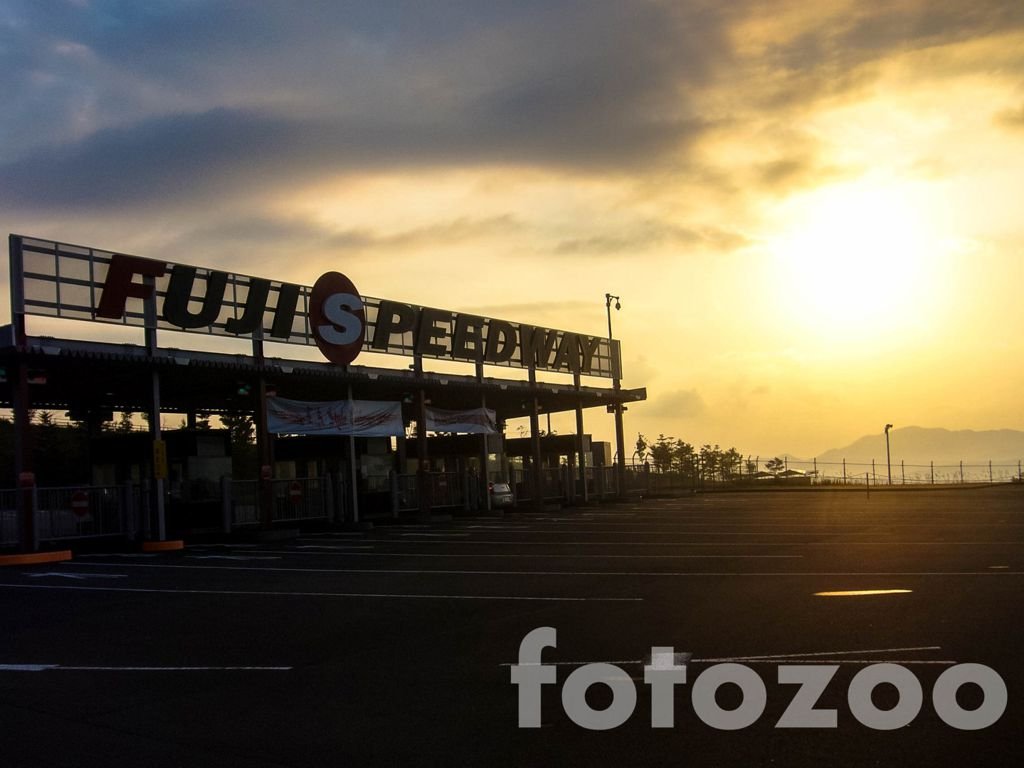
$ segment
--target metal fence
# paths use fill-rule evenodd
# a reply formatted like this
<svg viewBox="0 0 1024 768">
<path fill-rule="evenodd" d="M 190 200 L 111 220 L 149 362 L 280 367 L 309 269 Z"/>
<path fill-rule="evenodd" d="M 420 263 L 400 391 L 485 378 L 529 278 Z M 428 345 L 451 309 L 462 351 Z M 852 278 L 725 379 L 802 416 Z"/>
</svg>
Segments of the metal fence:
<svg viewBox="0 0 1024 768">
<path fill-rule="evenodd" d="M 459 507 L 464 506 L 466 498 L 465 493 L 465 484 L 466 476 L 455 472 L 442 472 L 438 473 L 429 473 L 428 475 L 431 492 L 431 507 Z"/>
<path fill-rule="evenodd" d="M 638 465 L 627 465 L 627 491 L 634 487 L 645 488 L 650 493 L 673 494 L 695 489 L 708 490 L 742 487 L 749 488 L 816 486 L 950 485 L 1024 482 L 1024 462 L 970 462 L 914 464 L 899 460 L 888 463 L 884 460 L 867 462 L 802 460 L 786 459 L 769 470 L 765 461 L 752 458 L 743 462 L 743 466 L 728 471 L 712 470 L 699 464 L 688 471 L 658 471 Z"/>
<path fill-rule="evenodd" d="M 9 489 L 0 489 L 0 546 L 12 546 L 17 544 L 19 536 L 17 513 L 17 490 Z"/>
<path fill-rule="evenodd" d="M 784 471 L 808 478 L 812 484 L 854 484 L 889 485 L 906 485 L 941 485 L 1019 482 L 1023 478 L 1022 463 L 971 462 L 912 464 L 904 461 L 838 462 L 800 461 L 786 460 Z"/>
<path fill-rule="evenodd" d="M 479 493 L 474 491 L 472 485 L 478 481 L 465 473 L 451 472 L 426 472 L 426 490 L 431 508 L 468 508 L 475 501 L 479 505 Z M 398 511 L 410 511 L 419 509 L 420 501 L 419 475 L 415 473 L 398 474 L 392 490 L 397 496 L 393 507 Z"/>
<path fill-rule="evenodd" d="M 225 505 L 226 531 L 230 532 L 231 527 L 240 527 L 252 525 L 257 525 L 261 522 L 259 510 L 259 482 L 255 480 L 232 480 L 226 477 L 222 482 L 222 501 Z"/>
<path fill-rule="evenodd" d="M 333 499 L 330 476 L 320 477 L 274 480 L 272 484 L 274 502 L 272 516 L 272 521 L 305 521 L 331 518 Z"/>
<path fill-rule="evenodd" d="M 417 474 L 399 474 L 397 477 L 396 487 L 397 499 L 397 508 L 401 511 L 409 511 L 419 509 L 419 490 Z"/>
<path fill-rule="evenodd" d="M 44 541 L 112 536 L 133 536 L 136 531 L 136 519 L 133 513 L 133 496 L 130 486 L 89 486 L 85 487 L 56 487 L 36 489 L 35 517 L 36 533 L 39 540 Z"/>
</svg>

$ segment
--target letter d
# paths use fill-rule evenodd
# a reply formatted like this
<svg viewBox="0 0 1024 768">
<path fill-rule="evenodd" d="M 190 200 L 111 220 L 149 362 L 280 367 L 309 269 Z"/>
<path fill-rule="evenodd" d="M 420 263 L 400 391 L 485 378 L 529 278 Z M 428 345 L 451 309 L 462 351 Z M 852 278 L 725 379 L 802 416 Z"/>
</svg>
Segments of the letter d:
<svg viewBox="0 0 1024 768">
<path fill-rule="evenodd" d="M 518 727 L 523 728 L 539 728 L 541 724 L 541 685 L 556 683 L 556 669 L 552 666 L 544 666 L 541 662 L 541 655 L 544 647 L 556 647 L 556 629 L 551 627 L 539 627 L 528 633 L 521 642 L 519 652 L 518 664 L 511 666 L 511 682 L 518 686 Z"/>
</svg>

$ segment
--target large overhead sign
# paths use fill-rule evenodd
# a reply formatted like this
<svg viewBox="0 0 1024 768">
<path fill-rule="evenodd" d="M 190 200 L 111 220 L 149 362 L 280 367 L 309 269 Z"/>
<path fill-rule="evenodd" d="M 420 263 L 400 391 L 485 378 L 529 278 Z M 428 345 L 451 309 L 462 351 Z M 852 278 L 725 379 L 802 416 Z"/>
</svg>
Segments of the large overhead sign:
<svg viewBox="0 0 1024 768">
<path fill-rule="evenodd" d="M 360 295 L 350 280 L 338 272 L 325 272 L 312 287 L 20 236 L 11 236 L 12 310 L 15 316 L 29 314 L 265 341 L 316 346 L 335 364 L 350 364 L 362 350 L 612 378 L 619 376 L 619 343 L 609 339 Z"/>
</svg>

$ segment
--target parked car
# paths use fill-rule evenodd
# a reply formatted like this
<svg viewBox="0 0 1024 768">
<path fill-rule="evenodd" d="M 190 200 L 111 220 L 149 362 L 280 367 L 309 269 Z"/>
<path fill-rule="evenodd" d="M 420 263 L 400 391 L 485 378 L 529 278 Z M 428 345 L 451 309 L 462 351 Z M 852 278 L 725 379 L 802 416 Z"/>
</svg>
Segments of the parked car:
<svg viewBox="0 0 1024 768">
<path fill-rule="evenodd" d="M 514 502 L 514 496 L 509 484 L 505 482 L 492 482 L 488 484 L 492 509 L 513 506 Z"/>
</svg>

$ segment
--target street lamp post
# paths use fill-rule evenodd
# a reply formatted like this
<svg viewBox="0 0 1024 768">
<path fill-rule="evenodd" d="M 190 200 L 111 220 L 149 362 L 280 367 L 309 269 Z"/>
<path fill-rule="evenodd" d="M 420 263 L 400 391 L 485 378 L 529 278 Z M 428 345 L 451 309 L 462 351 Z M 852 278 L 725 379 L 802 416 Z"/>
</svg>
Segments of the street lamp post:
<svg viewBox="0 0 1024 768">
<path fill-rule="evenodd" d="M 625 447 L 624 440 L 623 407 L 621 402 L 616 402 L 614 406 L 616 439 L 616 451 L 618 455 L 617 476 L 618 492 L 620 496 L 625 496 Z M 613 388 L 617 394 L 621 388 L 620 375 L 620 362 L 614 352 L 614 348 L 611 315 L 612 300 L 617 311 L 621 309 L 620 296 L 605 293 L 608 328 L 609 352 L 611 356 L 613 371 Z"/>
<path fill-rule="evenodd" d="M 891 465 L 889 432 L 893 427 L 893 425 L 887 423 L 884 428 L 886 440 L 887 461 L 888 479 L 888 485 L 892 485 Z"/>
<path fill-rule="evenodd" d="M 612 327 L 611 314 L 610 312 L 613 299 L 615 302 L 615 308 L 617 311 L 621 309 L 620 297 L 607 293 L 605 294 L 606 300 L 606 307 L 608 327 L 608 337 L 610 342 L 613 338 Z"/>
</svg>

